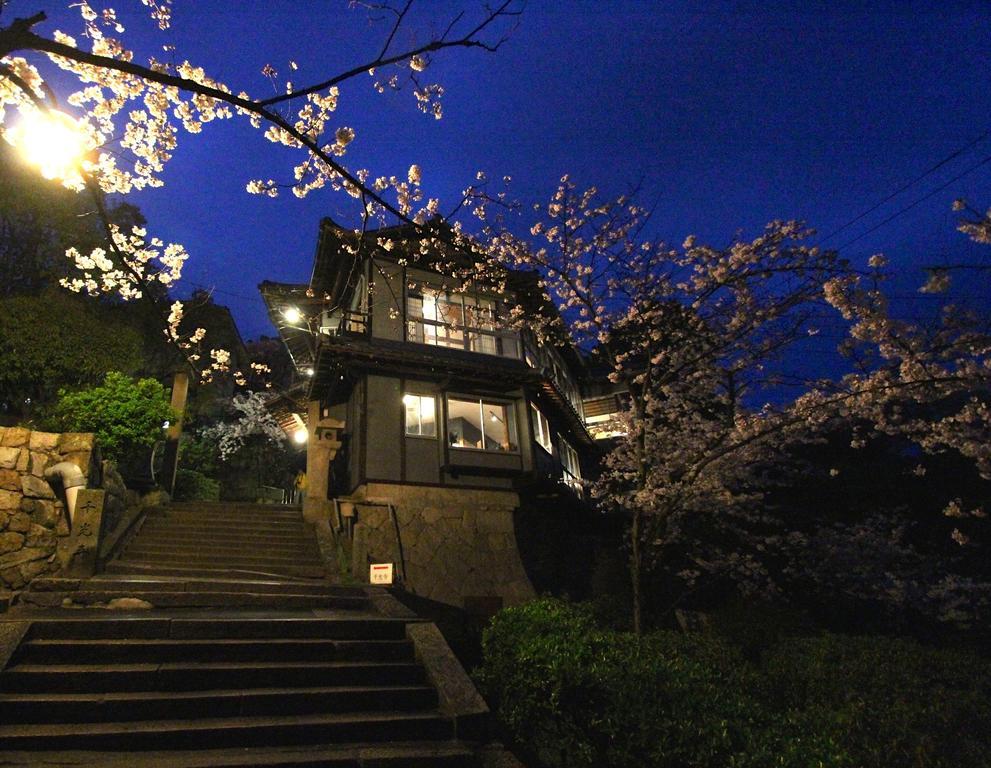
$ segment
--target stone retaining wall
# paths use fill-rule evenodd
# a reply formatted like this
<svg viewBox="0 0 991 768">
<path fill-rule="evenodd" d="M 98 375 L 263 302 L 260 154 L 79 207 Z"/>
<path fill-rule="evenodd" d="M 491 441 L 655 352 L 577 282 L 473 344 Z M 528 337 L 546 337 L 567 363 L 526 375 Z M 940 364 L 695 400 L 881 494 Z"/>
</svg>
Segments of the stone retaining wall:
<svg viewBox="0 0 991 768">
<path fill-rule="evenodd" d="M 75 464 L 86 474 L 88 487 L 100 483 L 98 455 L 93 433 L 47 433 L 19 427 L 0 427 L 0 589 L 21 589 L 35 577 L 57 572 L 60 566 L 56 553 L 58 540 L 70 534 L 62 501 L 44 479 L 45 468 L 66 460 Z"/>
<path fill-rule="evenodd" d="M 518 503 L 518 496 L 512 492 L 392 485 L 373 483 L 359 489 L 353 498 L 358 504 L 352 551 L 352 573 L 355 579 L 368 583 L 368 562 L 395 562 L 398 573 L 402 573 L 401 560 L 405 560 L 407 589 L 420 596 L 464 608 L 466 599 L 499 597 L 508 606 L 531 600 L 535 595 L 520 558 L 515 536 L 513 512 Z M 386 507 L 362 505 L 362 501 L 390 501 L 395 505 L 399 531 L 397 542 L 396 524 Z M 402 544 L 402 559 L 399 550 L 399 540 Z"/>
</svg>

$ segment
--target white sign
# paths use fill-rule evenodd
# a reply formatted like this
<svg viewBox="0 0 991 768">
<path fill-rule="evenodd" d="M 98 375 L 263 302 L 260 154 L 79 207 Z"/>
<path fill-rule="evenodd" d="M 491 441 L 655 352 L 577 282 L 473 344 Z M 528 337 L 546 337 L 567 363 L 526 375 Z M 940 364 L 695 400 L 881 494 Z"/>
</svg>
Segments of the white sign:
<svg viewBox="0 0 991 768">
<path fill-rule="evenodd" d="M 377 584 L 391 585 L 393 582 L 393 563 L 388 563 L 376 564 L 374 563 L 370 565 L 370 584 Z"/>
</svg>

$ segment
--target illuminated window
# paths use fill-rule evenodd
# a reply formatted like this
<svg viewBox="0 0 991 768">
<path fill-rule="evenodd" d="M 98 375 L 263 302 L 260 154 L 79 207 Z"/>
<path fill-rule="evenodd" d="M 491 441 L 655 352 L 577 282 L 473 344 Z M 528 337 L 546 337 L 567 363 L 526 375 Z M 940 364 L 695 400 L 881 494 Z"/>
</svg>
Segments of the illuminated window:
<svg viewBox="0 0 991 768">
<path fill-rule="evenodd" d="M 403 399 L 405 410 L 405 434 L 412 436 L 436 437 L 436 410 L 434 397 L 411 394 L 404 394 Z"/>
<path fill-rule="evenodd" d="M 531 404 L 533 419 L 534 438 L 539 445 L 549 453 L 552 453 L 552 444 L 549 425 L 548 421 L 535 405 Z"/>
<path fill-rule="evenodd" d="M 562 478 L 565 484 L 581 495 L 582 489 L 580 465 L 576 451 L 561 437 L 559 443 L 560 456 L 562 465 Z"/>
<path fill-rule="evenodd" d="M 407 296 L 407 340 L 417 343 L 461 349 L 474 352 L 517 358 L 520 354 L 517 334 L 500 328 L 497 322 L 498 303 L 494 299 L 424 288 Z"/>
<path fill-rule="evenodd" d="M 447 425 L 449 442 L 452 447 L 501 452 L 514 452 L 518 450 L 515 414 L 512 404 L 495 403 L 477 399 L 466 399 L 448 398 L 448 408 Z"/>
</svg>

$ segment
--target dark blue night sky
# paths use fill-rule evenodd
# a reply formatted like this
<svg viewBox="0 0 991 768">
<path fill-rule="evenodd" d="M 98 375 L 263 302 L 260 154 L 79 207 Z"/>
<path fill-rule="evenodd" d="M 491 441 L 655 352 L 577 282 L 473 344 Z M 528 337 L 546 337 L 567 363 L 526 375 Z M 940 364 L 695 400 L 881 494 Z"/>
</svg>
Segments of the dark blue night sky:
<svg viewBox="0 0 991 768">
<path fill-rule="evenodd" d="M 925 278 L 918 266 L 988 257 L 954 229 L 953 199 L 964 196 L 982 208 L 991 205 L 991 159 L 991 99 L 991 5 L 987 2 L 551 2 L 531 1 L 509 41 L 496 54 L 455 50 L 440 55 L 425 73 L 445 86 L 443 121 L 417 113 L 411 93 L 377 95 L 364 76 L 343 89 L 338 118 L 358 132 L 347 161 L 376 175 L 404 175 L 412 162 L 421 165 L 426 193 L 452 203 L 480 168 L 495 177 L 513 176 L 512 192 L 523 201 L 547 200 L 562 173 L 614 195 L 640 183 L 643 202 L 655 206 L 650 234 L 679 244 L 688 232 L 722 246 L 738 232 L 752 236 L 771 218 L 803 218 L 855 262 L 881 250 L 905 273 L 895 287 L 902 315 L 925 314 L 932 301 L 914 293 Z M 155 235 L 184 243 L 192 254 L 180 295 L 202 285 L 216 290 L 216 301 L 232 307 L 246 339 L 273 333 L 255 287 L 261 280 L 307 281 L 320 217 L 353 223 L 355 201 L 325 190 L 305 200 L 250 197 L 243 189 L 248 178 L 290 179 L 293 157 L 239 121 L 208 125 L 201 136 L 183 135 L 163 188 L 134 195 Z M 175 42 L 180 54 L 237 90 L 264 97 L 273 88 L 259 72 L 266 63 L 287 75 L 289 59 L 299 63 L 292 80 L 303 85 L 375 55 L 385 30 L 368 24 L 367 13 L 344 2 L 219 2 L 175 0 L 174 28 L 160 39 L 131 24 L 127 36 L 140 58 L 161 54 L 161 42 Z M 423 2 L 411 29 L 419 32 L 476 3 Z M 987 305 L 988 286 L 973 279 L 958 290 Z M 848 227 L 850 221 L 920 175 L 922 179 Z M 5 13 L 28 16 L 38 3 L 15 0 Z M 62 15 L 52 15 L 67 32 L 79 29 Z M 927 175 L 941 160 L 966 147 L 960 154 Z"/>
</svg>

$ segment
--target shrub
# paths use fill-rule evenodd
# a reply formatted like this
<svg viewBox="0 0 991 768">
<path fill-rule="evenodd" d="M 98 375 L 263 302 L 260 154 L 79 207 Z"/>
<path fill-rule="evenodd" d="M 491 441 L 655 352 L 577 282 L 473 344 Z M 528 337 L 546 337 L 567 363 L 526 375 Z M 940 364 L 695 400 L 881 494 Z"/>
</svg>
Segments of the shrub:
<svg viewBox="0 0 991 768">
<path fill-rule="evenodd" d="M 135 381 L 120 372 L 107 373 L 102 385 L 74 392 L 60 391 L 58 400 L 50 416 L 53 427 L 58 430 L 95 433 L 105 457 L 120 463 L 126 461 L 137 449 L 150 446 L 163 437 L 163 423 L 175 418 L 165 388 L 154 379 L 142 379 Z"/>
<path fill-rule="evenodd" d="M 781 642 L 765 656 L 763 690 L 768 706 L 793 713 L 794 720 L 815 728 L 832 730 L 830 736 L 863 768 L 894 766 L 985 768 L 991 763 L 991 662 L 964 652 L 926 648 L 913 641 L 893 638 L 828 635 L 818 638 L 794 638 Z"/>
<path fill-rule="evenodd" d="M 195 470 L 183 469 L 176 470 L 176 476 L 173 496 L 178 501 L 218 501 L 220 497 L 220 483 Z"/>
<path fill-rule="evenodd" d="M 642 766 L 710 768 L 986 768 L 991 744 L 985 725 L 991 721 L 991 664 L 963 653 L 930 650 L 908 641 L 837 636 L 782 639 L 771 647 L 760 665 L 748 663 L 738 648 L 712 635 L 659 632 L 642 637 L 597 628 L 589 610 L 549 598 L 499 613 L 483 637 L 484 662 L 476 678 L 514 740 L 538 762 L 547 766 Z"/>
<path fill-rule="evenodd" d="M 662 765 L 725 766 L 742 764 L 734 761 L 748 741 L 745 730 L 756 704 L 745 694 L 748 669 L 736 652 L 714 638 L 692 638 L 667 631 L 639 639 L 630 634 L 598 630 L 588 610 L 549 598 L 499 613 L 483 637 L 484 662 L 477 679 L 497 710 L 500 718 L 520 744 L 548 766 L 607 766 Z"/>
</svg>

